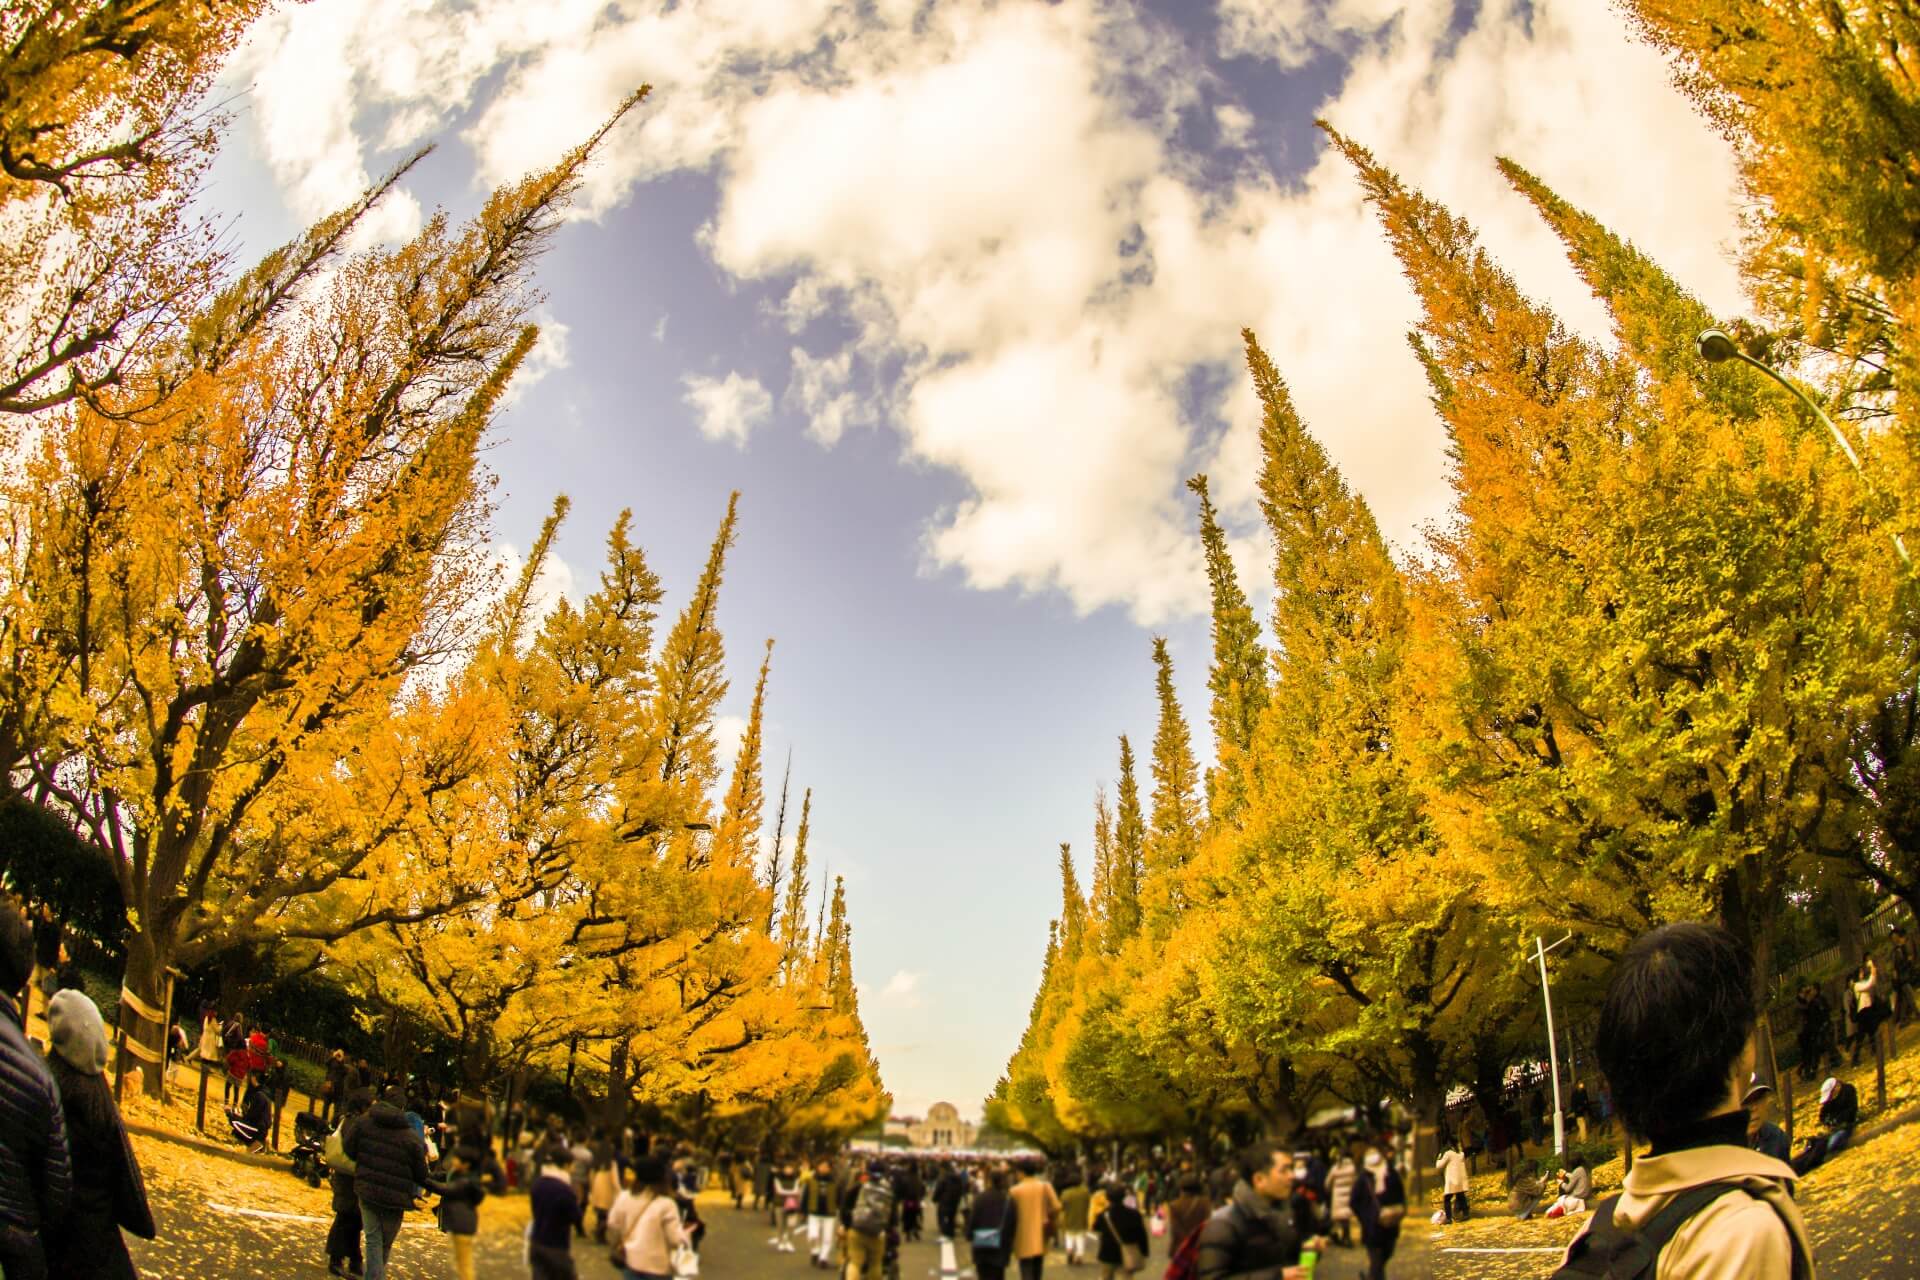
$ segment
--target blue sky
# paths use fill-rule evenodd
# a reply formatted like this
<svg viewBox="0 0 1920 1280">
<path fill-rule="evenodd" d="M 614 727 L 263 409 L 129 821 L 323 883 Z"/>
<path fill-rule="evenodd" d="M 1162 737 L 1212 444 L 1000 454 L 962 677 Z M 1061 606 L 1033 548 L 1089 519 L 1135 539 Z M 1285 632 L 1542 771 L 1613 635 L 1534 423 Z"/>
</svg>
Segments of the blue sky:
<svg viewBox="0 0 1920 1280">
<path fill-rule="evenodd" d="M 260 25 L 227 76 L 236 124 L 208 195 L 248 251 L 276 244 L 423 141 L 439 146 L 369 232 L 404 237 L 433 206 L 470 212 L 488 186 L 555 159 L 642 80 L 655 96 L 615 139 L 539 273 L 547 338 L 493 439 L 502 554 L 524 550 L 557 491 L 575 502 L 549 588 L 579 592 L 598 570 L 602 535 L 623 506 L 674 600 L 684 597 L 732 488 L 743 491 L 743 527 L 722 604 L 741 716 L 761 639 L 775 636 L 768 771 L 792 752 L 794 786 L 815 790 L 814 864 L 847 877 L 867 1025 L 901 1112 L 946 1099 L 973 1115 L 1022 1031 L 1057 896 L 1057 842 L 1085 853 L 1094 786 L 1113 774 L 1117 734 L 1152 735 L 1151 635 L 1170 637 L 1189 719 L 1205 742 L 1206 597 L 1183 478 L 1206 469 L 1233 526 L 1242 573 L 1256 590 L 1268 572 L 1252 501 L 1253 409 L 1237 367 L 1240 326 L 1257 327 L 1306 414 L 1406 554 L 1447 510 L 1442 440 L 1403 340 L 1414 306 L 1347 174 L 1323 152 L 1312 121 L 1323 114 L 1477 223 L 1525 285 L 1596 334 L 1603 320 L 1491 161 L 1509 153 L 1651 250 L 1720 309 L 1733 310 L 1730 161 L 1600 0 L 1060 0 L 718 0 L 673 6 L 652 0 L 311 0 Z"/>
</svg>

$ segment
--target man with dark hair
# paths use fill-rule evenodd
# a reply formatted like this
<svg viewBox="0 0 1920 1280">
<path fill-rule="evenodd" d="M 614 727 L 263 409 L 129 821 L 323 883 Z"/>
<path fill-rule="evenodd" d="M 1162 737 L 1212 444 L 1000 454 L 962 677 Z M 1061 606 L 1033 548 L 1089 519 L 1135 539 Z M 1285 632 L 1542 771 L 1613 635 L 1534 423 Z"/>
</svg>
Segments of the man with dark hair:
<svg viewBox="0 0 1920 1280">
<path fill-rule="evenodd" d="M 572 1155 L 563 1138 L 549 1136 L 536 1152 L 533 1159 L 538 1172 L 530 1191 L 530 1222 L 527 1239 L 528 1258 L 532 1280 L 575 1280 L 578 1272 L 570 1251 L 573 1234 L 584 1219 L 584 1207 L 574 1192 L 571 1175 Z"/>
<path fill-rule="evenodd" d="M 840 1218 L 846 1253 L 846 1274 L 859 1280 L 881 1280 L 887 1235 L 898 1225 L 898 1205 L 884 1165 L 875 1160 L 867 1168 L 864 1175 L 846 1188 L 842 1195 Z"/>
<path fill-rule="evenodd" d="M 1566 1265 L 1573 1274 L 1604 1274 L 1605 1263 L 1632 1237 L 1658 1260 L 1658 1275 L 1696 1280 L 1780 1280 L 1812 1274 L 1807 1234 L 1790 1192 L 1797 1175 L 1785 1163 L 1747 1148 L 1749 1117 L 1742 1104 L 1754 1071 L 1753 1035 L 1758 1009 L 1752 956 L 1723 928 L 1682 922 L 1643 934 L 1620 959 L 1607 983 L 1593 1049 L 1630 1136 L 1648 1140 L 1648 1154 L 1636 1160 L 1619 1197 L 1603 1204 L 1567 1252 Z"/>
<path fill-rule="evenodd" d="M 43 1061 L 24 1037 L 21 1007 L 14 998 L 28 982 L 34 966 L 33 938 L 25 917 L 12 899 L 0 897 L 0 1271 L 10 1280 L 40 1280 L 48 1274 L 42 1234 L 67 1216 L 71 1192 L 71 1174 L 64 1118 L 58 1093 Z"/>
<path fill-rule="evenodd" d="M 365 1280 L 381 1280 L 386 1275 L 389 1256 L 406 1212 L 428 1179 L 424 1143 L 405 1117 L 406 1094 L 399 1086 L 388 1086 L 366 1116 L 343 1133 L 342 1150 L 355 1164 L 354 1191 L 362 1213 Z"/>
<path fill-rule="evenodd" d="M 1043 1177 L 1044 1165 L 1037 1160 L 1020 1167 L 1021 1179 L 1009 1195 L 1014 1207 L 1015 1223 L 1013 1256 L 1017 1259 L 1021 1280 L 1041 1280 L 1048 1243 L 1057 1233 L 1063 1206 L 1052 1184 Z"/>
<path fill-rule="evenodd" d="M 1261 1280 L 1306 1280 L 1308 1272 L 1299 1265 L 1302 1246 L 1314 1230 L 1309 1207 L 1293 1202 L 1293 1157 L 1274 1142 L 1257 1142 L 1241 1150 L 1236 1159 L 1237 1178 L 1227 1208 L 1207 1219 L 1199 1235 L 1196 1271 L 1199 1280 L 1225 1280 L 1229 1277 L 1257 1277 Z"/>
</svg>

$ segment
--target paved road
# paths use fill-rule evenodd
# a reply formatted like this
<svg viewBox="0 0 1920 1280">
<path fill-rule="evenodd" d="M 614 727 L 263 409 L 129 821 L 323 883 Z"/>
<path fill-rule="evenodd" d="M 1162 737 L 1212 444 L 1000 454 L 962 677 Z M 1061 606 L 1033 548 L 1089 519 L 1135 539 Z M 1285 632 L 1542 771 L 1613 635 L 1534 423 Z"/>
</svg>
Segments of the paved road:
<svg viewBox="0 0 1920 1280">
<path fill-rule="evenodd" d="M 132 1241 L 136 1263 L 147 1280 L 317 1280 L 325 1275 L 325 1222 L 310 1213 L 271 1217 L 214 1207 L 189 1191 L 159 1186 L 150 1192 L 161 1235 L 155 1242 Z M 703 1252 L 702 1280 L 821 1280 L 822 1272 L 808 1268 L 805 1253 L 781 1254 L 769 1247 L 766 1219 L 718 1203 L 702 1207 L 710 1228 Z M 392 1280 L 455 1280 L 447 1245 L 427 1214 L 410 1215 L 396 1244 Z M 518 1240 L 505 1233 L 482 1234 L 478 1256 L 479 1280 L 520 1280 L 527 1275 Z M 941 1260 L 937 1243 L 908 1244 L 901 1258 L 900 1280 L 940 1280 Z M 1430 1273 L 1422 1241 L 1412 1238 L 1389 1272 L 1393 1280 L 1426 1280 Z M 1357 1250 L 1335 1250 L 1319 1271 L 1319 1280 L 1354 1280 L 1364 1274 L 1364 1259 Z M 613 1280 L 615 1273 L 599 1245 L 575 1242 L 581 1280 Z M 1046 1271 L 1050 1280 L 1098 1280 L 1097 1267 L 1069 1268 L 1056 1260 Z M 1143 1277 L 1156 1280 L 1165 1262 L 1158 1256 Z M 964 1249 L 957 1261 L 965 1274 Z"/>
</svg>

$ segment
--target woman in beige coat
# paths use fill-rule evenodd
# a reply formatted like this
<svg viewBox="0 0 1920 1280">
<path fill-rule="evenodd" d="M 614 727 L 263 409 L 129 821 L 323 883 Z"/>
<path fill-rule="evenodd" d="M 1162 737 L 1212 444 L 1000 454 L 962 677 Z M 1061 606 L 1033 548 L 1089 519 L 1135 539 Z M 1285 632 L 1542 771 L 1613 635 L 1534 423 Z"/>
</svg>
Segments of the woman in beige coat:
<svg viewBox="0 0 1920 1280">
<path fill-rule="evenodd" d="M 614 1205 L 607 1222 L 609 1237 L 617 1242 L 624 1276 L 631 1280 L 664 1280 L 674 1274 L 672 1262 L 674 1251 L 691 1243 L 682 1222 L 665 1164 L 651 1157 L 638 1161 L 634 1167 L 635 1185 L 631 1190 L 623 1191 Z"/>
</svg>

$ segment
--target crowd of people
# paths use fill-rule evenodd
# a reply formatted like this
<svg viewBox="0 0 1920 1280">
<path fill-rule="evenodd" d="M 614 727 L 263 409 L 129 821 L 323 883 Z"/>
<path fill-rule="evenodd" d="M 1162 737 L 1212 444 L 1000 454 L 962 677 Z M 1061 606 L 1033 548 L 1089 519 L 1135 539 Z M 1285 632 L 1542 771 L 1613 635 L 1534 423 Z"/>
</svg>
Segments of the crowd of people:
<svg viewBox="0 0 1920 1280">
<path fill-rule="evenodd" d="M 579 1272 L 575 1246 L 587 1241 L 606 1248 L 620 1274 L 658 1279 L 690 1273 L 705 1229 L 694 1200 L 707 1175 L 693 1157 L 628 1126 L 569 1126 L 556 1114 L 537 1127 L 496 1122 L 494 1109 L 483 1096 L 462 1092 L 448 1108 L 433 1100 L 425 1116 L 411 1105 L 404 1083 L 388 1083 L 376 1094 L 365 1086 L 350 1089 L 324 1148 L 335 1212 L 326 1243 L 330 1273 L 380 1280 L 407 1211 L 435 1196 L 438 1227 L 449 1239 L 455 1273 L 462 1280 L 472 1280 L 481 1205 L 489 1195 L 528 1194 L 531 1210 L 525 1250 L 531 1280 L 575 1280 Z"/>
<path fill-rule="evenodd" d="M 1062 1253 L 1069 1267 L 1098 1266 L 1103 1280 L 1123 1280 L 1146 1271 L 1159 1240 L 1174 1280 L 1216 1280 L 1255 1273 L 1284 1277 L 1328 1248 L 1363 1248 L 1371 1276 L 1383 1276 L 1397 1242 L 1407 1203 L 1400 1136 L 1391 1133 L 1300 1145 L 1258 1142 L 1211 1170 L 1192 1154 L 1152 1159 L 1115 1169 L 1069 1162 L 934 1159 L 853 1154 L 811 1161 L 732 1156 L 721 1173 L 739 1210 L 767 1215 L 770 1249 L 785 1254 L 805 1246 L 811 1267 L 842 1272 L 850 1280 L 893 1280 L 902 1244 L 923 1238 L 930 1209 L 938 1238 L 963 1248 L 979 1280 L 1000 1280 L 1013 1271 L 1023 1280 L 1039 1280 L 1049 1252 Z"/>
<path fill-rule="evenodd" d="M 499 1113 L 483 1094 L 440 1088 L 333 1052 L 307 1119 L 331 1187 L 333 1215 L 325 1246 L 330 1273 L 382 1280 L 407 1214 L 431 1204 L 460 1280 L 475 1277 L 475 1243 L 487 1197 L 526 1192 L 531 1204 L 524 1255 L 532 1280 L 576 1280 L 576 1247 L 591 1240 L 626 1276 L 649 1280 L 695 1275 L 704 1225 L 695 1198 L 715 1184 L 730 1193 L 737 1211 L 767 1216 L 769 1247 L 851 1280 L 898 1280 L 901 1248 L 931 1233 L 964 1252 L 978 1280 L 1040 1280 L 1050 1252 L 1107 1280 L 1134 1280 L 1162 1255 L 1167 1280 L 1294 1280 L 1328 1250 L 1363 1249 L 1367 1276 L 1385 1278 L 1409 1205 L 1410 1146 L 1382 1113 L 1354 1113 L 1350 1132 L 1251 1144 L 1222 1164 L 1189 1147 L 1100 1163 L 938 1159 L 897 1153 L 813 1152 L 806 1158 L 740 1150 L 711 1155 L 623 1126 L 588 1126 L 525 1102 Z M 1795 1155 L 1772 1115 L 1773 1091 L 1757 1071 L 1752 958 L 1721 928 L 1681 923 L 1647 933 L 1616 963 L 1598 1016 L 1591 1052 L 1602 1082 L 1596 1106 L 1575 1086 L 1573 1115 L 1609 1128 L 1616 1116 L 1648 1149 L 1630 1167 L 1620 1196 L 1596 1204 L 1587 1156 L 1576 1148 L 1551 1172 L 1523 1154 L 1526 1141 L 1544 1141 L 1536 1082 L 1521 1080 L 1494 1114 L 1466 1107 L 1441 1131 L 1439 1223 L 1465 1219 L 1473 1160 L 1496 1130 L 1511 1144 L 1507 1208 L 1517 1219 L 1592 1214 L 1567 1254 L 1574 1275 L 1627 1247 L 1648 1248 L 1681 1275 L 1695 1258 L 1746 1276 L 1804 1276 L 1810 1254 L 1793 1184 L 1850 1146 L 1861 1119 L 1855 1086 L 1830 1075 L 1819 1088 L 1818 1128 Z M 101 1011 L 82 989 L 40 979 L 49 950 L 24 913 L 0 897 L 0 1272 L 8 1280 L 134 1276 L 124 1233 L 156 1234 L 140 1168 L 106 1077 L 111 1045 Z M 259 1150 L 274 1109 L 286 1103 L 286 1064 L 268 1031 L 203 1010 L 199 1056 L 222 1063 L 235 1139 Z M 1850 980 L 1854 1018 L 1873 1027 L 1907 1015 L 1912 993 L 1892 975 L 1913 972 L 1900 930 L 1886 972 L 1869 959 Z M 44 998 L 46 1047 L 28 1041 L 26 991 Z M 1819 1014 L 1818 988 L 1800 1002 Z"/>
</svg>

